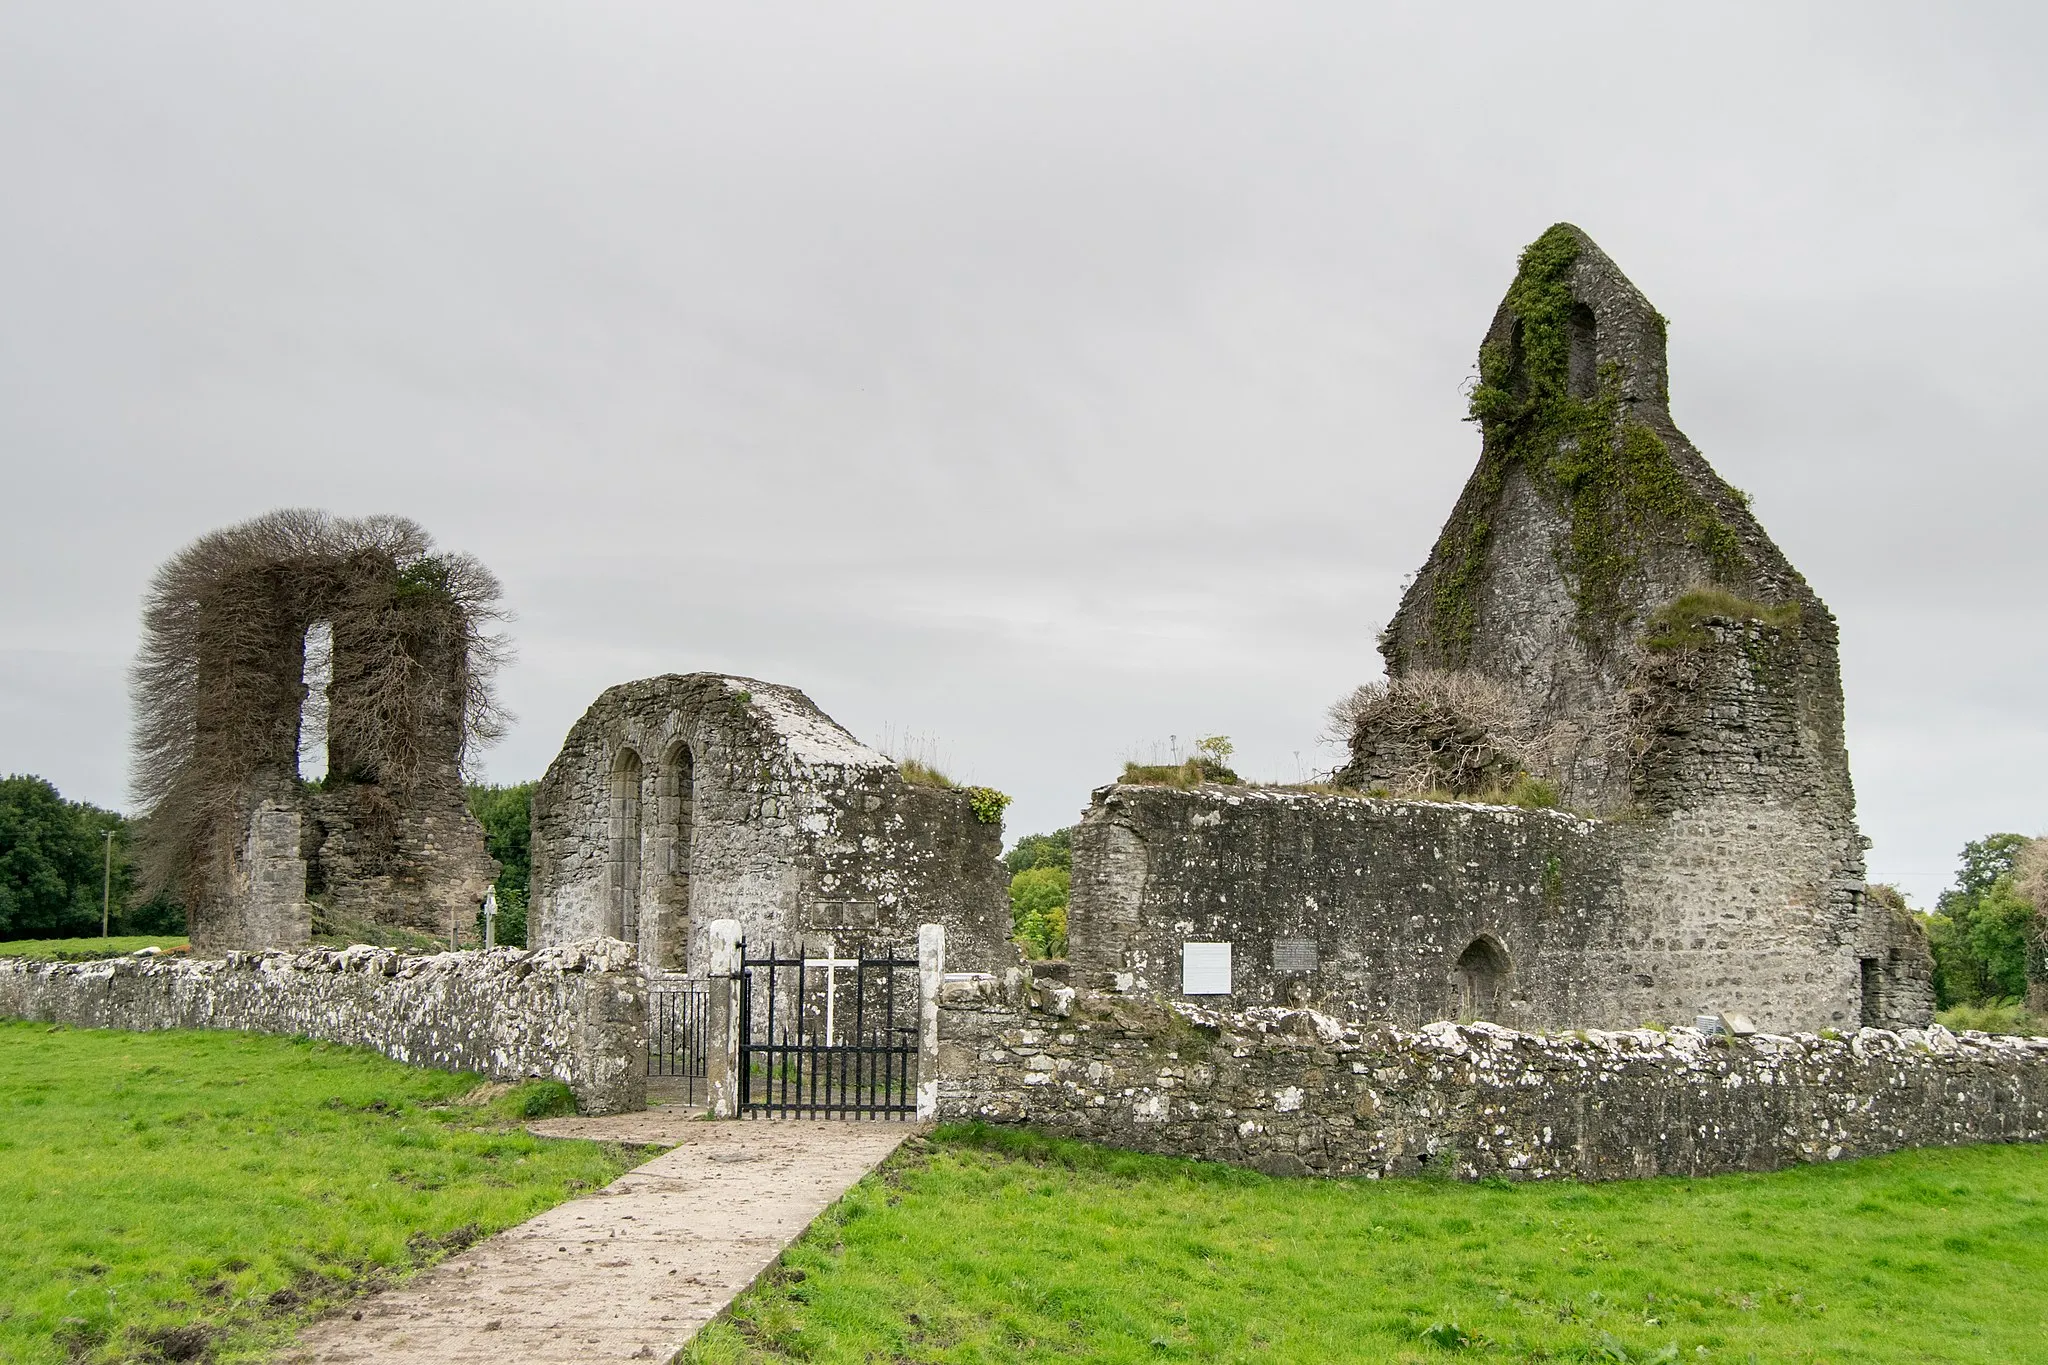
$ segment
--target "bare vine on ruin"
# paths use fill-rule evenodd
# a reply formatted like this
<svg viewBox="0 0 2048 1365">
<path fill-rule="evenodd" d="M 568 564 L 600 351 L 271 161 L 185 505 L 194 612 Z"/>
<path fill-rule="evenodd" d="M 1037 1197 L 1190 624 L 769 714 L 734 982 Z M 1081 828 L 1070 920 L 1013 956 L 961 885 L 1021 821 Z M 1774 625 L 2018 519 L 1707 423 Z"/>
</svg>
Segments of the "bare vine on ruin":
<svg viewBox="0 0 2048 1365">
<path fill-rule="evenodd" d="M 1418 668 L 1398 678 L 1362 684 L 1330 707 L 1327 739 L 1346 745 L 1353 754 L 1347 780 L 1406 796 L 1443 792 L 1466 797 L 1503 786 L 1521 772 L 1542 771 L 1559 738 L 1536 724 L 1525 700 L 1510 685 L 1475 671 Z"/>
<path fill-rule="evenodd" d="M 132 675 L 135 728 L 134 792 L 145 818 L 139 854 L 148 886 L 174 890 L 195 906 L 231 869 L 238 831 L 256 792 L 296 783 L 307 629 L 329 622 L 334 656 L 326 718 L 331 783 L 367 783 L 402 792 L 432 781 L 460 781 L 463 761 L 505 730 L 492 679 L 506 656 L 499 583 L 471 556 L 435 552 L 429 534 L 410 520 L 385 515 L 349 520 L 311 509 L 283 509 L 200 538 L 160 568 L 145 599 L 144 638 Z"/>
</svg>

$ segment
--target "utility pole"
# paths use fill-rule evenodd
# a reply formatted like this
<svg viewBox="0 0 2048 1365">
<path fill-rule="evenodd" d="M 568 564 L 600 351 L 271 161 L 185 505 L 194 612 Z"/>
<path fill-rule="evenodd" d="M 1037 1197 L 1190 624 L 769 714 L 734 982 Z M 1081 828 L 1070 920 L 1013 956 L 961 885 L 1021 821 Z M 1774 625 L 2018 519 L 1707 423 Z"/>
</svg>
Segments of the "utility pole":
<svg viewBox="0 0 2048 1365">
<path fill-rule="evenodd" d="M 105 844 L 105 857 L 103 881 L 103 915 L 102 938 L 109 937 L 110 919 L 111 869 L 111 844 L 115 833 L 112 829 L 104 830 Z"/>
</svg>

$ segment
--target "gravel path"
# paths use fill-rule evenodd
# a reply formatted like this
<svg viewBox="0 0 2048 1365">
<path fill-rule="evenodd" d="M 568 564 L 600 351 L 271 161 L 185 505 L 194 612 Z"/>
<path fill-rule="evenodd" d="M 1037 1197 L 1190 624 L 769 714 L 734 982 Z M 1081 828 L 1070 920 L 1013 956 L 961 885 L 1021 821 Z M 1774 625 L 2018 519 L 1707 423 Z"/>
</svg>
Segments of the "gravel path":
<svg viewBox="0 0 2048 1365">
<path fill-rule="evenodd" d="M 667 1360 L 753 1280 L 826 1208 L 920 1128 L 910 1123 L 759 1120 L 712 1123 L 658 1110 L 606 1119 L 563 1119 L 534 1124 L 545 1135 L 679 1144 L 601 1191 L 563 1204 L 448 1259 L 399 1288 L 362 1300 L 358 1311 L 312 1324 L 284 1360 L 295 1365 L 428 1365 Z"/>
</svg>

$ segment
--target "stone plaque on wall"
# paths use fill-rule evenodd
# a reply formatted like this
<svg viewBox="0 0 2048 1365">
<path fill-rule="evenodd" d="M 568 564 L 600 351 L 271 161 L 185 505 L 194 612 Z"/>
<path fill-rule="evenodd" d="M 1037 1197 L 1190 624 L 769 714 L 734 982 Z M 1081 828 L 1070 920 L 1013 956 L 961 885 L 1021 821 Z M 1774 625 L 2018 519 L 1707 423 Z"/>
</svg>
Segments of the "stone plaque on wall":
<svg viewBox="0 0 2048 1365">
<path fill-rule="evenodd" d="M 1302 937 L 1275 937 L 1272 948 L 1272 969 L 1276 975 L 1313 974 L 1318 966 L 1318 951 L 1316 939 Z"/>
<path fill-rule="evenodd" d="M 1227 942 L 1184 942 L 1183 947 L 1183 976 L 1182 993 L 1190 995 L 1227 995 L 1232 993 L 1231 943 Z"/>
</svg>

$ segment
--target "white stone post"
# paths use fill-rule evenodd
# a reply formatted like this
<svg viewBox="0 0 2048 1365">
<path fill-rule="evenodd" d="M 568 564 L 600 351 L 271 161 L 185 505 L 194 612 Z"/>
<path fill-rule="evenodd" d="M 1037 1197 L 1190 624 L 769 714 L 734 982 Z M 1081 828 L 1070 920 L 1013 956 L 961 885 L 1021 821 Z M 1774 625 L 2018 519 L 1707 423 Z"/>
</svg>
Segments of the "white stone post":
<svg viewBox="0 0 2048 1365">
<path fill-rule="evenodd" d="M 707 1061 L 708 1115 L 715 1119 L 739 1118 L 741 1050 L 741 987 L 743 927 L 737 920 L 721 919 L 709 923 L 707 1038 Z"/>
<path fill-rule="evenodd" d="M 945 929 L 942 924 L 920 925 L 918 944 L 919 981 L 919 1076 L 916 1107 L 918 1120 L 931 1120 L 937 1116 L 939 1080 L 939 997 L 944 975 Z"/>
</svg>

